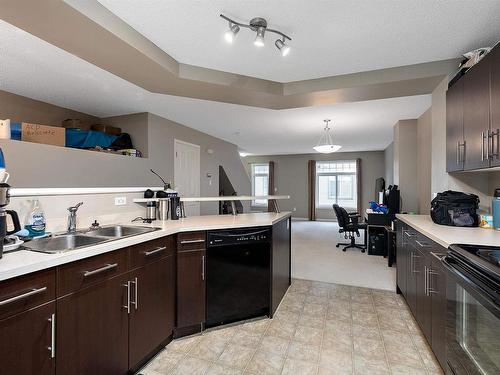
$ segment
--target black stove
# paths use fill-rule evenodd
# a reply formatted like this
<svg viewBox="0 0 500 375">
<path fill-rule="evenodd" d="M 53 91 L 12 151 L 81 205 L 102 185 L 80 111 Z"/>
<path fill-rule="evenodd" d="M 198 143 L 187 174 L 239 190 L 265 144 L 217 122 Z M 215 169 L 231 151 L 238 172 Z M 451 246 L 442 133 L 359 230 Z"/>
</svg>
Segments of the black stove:
<svg viewBox="0 0 500 375">
<path fill-rule="evenodd" d="M 500 266 L 500 250 L 479 249 L 475 254 L 489 262 L 498 266 Z"/>
</svg>

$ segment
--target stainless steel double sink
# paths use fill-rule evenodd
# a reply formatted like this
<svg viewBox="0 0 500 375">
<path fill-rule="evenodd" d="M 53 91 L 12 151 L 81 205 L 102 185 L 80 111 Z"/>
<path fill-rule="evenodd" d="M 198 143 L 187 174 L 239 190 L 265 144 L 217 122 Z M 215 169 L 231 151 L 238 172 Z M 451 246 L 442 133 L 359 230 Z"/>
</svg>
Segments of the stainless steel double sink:
<svg viewBox="0 0 500 375">
<path fill-rule="evenodd" d="M 36 239 L 26 243 L 25 247 L 29 250 L 51 254 L 64 252 L 83 248 L 119 239 L 147 233 L 158 230 L 158 228 L 131 226 L 114 225 L 112 226 L 107 226 L 84 230 L 71 233 L 56 234 L 51 237 Z"/>
</svg>

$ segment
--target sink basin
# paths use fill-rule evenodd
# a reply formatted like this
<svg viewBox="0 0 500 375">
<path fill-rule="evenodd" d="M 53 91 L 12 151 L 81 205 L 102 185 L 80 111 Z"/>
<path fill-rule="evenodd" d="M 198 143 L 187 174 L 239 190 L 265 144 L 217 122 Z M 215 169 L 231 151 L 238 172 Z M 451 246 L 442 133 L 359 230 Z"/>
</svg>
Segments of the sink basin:
<svg viewBox="0 0 500 375">
<path fill-rule="evenodd" d="M 137 235 L 146 233 L 151 232 L 157 230 L 156 228 L 140 227 L 132 226 L 125 226 L 117 225 L 115 226 L 103 227 L 89 231 L 87 235 L 115 238 L 119 238 Z"/>
<path fill-rule="evenodd" d="M 31 241 L 25 244 L 25 247 L 30 250 L 47 253 L 58 253 L 98 244 L 110 240 L 105 238 L 94 237 L 89 235 L 73 234 L 66 234 L 53 237 L 37 239 Z"/>
</svg>

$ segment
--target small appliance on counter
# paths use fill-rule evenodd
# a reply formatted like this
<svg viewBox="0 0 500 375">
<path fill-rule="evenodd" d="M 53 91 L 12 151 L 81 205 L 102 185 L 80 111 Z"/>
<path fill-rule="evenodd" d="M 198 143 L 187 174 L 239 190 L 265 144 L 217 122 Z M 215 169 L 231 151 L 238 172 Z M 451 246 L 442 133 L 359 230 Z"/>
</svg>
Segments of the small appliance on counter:
<svg viewBox="0 0 500 375">
<path fill-rule="evenodd" d="M 5 208 L 10 202 L 10 186 L 6 183 L 0 183 L 0 259 L 3 255 L 4 242 L 7 235 L 11 235 L 21 230 L 19 219 L 16 211 L 10 210 L 6 210 Z M 7 230 L 7 215 L 11 216 L 12 222 L 14 226 L 14 230 Z"/>
<path fill-rule="evenodd" d="M 163 183 L 164 189 L 156 192 L 156 198 L 158 198 L 158 202 L 156 204 L 156 218 L 159 220 L 164 221 L 169 219 L 169 212 L 170 214 L 170 220 L 178 220 L 182 215 L 182 207 L 178 196 L 178 192 L 171 188 L 171 184 L 166 182 L 158 173 L 151 169 L 150 171 L 158 177 Z M 149 215 L 149 208 L 148 213 Z"/>
<path fill-rule="evenodd" d="M 493 200 L 492 205 L 492 217 L 493 215 L 492 223 L 494 229 L 500 230 L 500 188 L 496 188 L 495 191 Z"/>
</svg>

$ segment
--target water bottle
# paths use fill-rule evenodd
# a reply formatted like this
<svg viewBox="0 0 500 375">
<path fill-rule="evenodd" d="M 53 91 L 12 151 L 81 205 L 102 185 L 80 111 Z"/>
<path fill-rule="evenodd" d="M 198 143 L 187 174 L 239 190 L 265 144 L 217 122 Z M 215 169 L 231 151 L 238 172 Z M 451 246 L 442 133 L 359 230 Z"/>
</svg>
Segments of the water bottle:
<svg viewBox="0 0 500 375">
<path fill-rule="evenodd" d="M 493 226 L 495 229 L 500 230 L 500 188 L 496 188 L 495 191 L 493 200 L 492 204 L 493 218 Z"/>
</svg>

